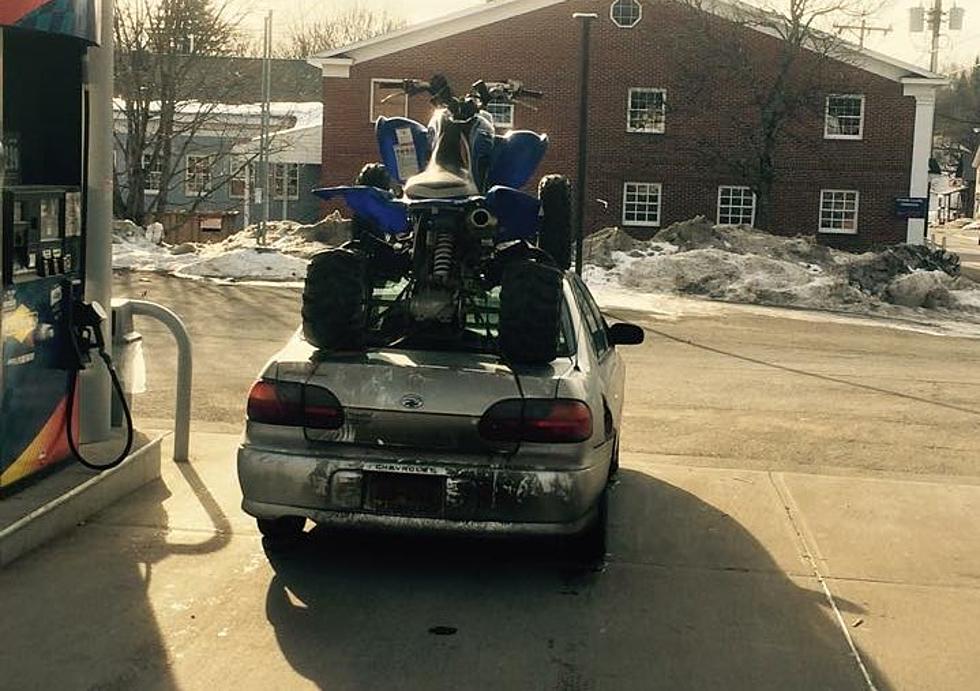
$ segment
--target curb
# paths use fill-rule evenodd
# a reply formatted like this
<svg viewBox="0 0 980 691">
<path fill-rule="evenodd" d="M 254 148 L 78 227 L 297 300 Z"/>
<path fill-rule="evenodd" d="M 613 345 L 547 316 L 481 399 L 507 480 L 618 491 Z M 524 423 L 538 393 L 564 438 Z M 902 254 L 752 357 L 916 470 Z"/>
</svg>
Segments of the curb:
<svg viewBox="0 0 980 691">
<path fill-rule="evenodd" d="M 162 437 L 158 437 L 134 453 L 119 466 L 94 477 L 63 495 L 30 513 L 0 532 L 0 569 L 109 506 L 116 501 L 161 476 L 161 445 Z"/>
</svg>

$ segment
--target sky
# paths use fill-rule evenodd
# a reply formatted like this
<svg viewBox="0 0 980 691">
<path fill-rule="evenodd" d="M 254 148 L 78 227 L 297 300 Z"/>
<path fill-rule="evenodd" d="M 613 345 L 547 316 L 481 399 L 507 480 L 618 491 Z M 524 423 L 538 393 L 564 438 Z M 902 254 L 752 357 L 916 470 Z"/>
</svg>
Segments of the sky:
<svg viewBox="0 0 980 691">
<path fill-rule="evenodd" d="M 403 17 L 411 23 L 423 21 L 477 4 L 481 4 L 480 0 L 231 0 L 235 6 L 246 13 L 246 24 L 260 35 L 263 12 L 271 8 L 274 13 L 274 35 L 283 36 L 290 25 L 316 19 L 339 9 L 357 4 L 367 7 L 377 7 Z M 893 28 L 889 34 L 873 33 L 866 41 L 867 47 L 917 65 L 928 66 L 930 39 L 925 33 L 911 34 L 908 30 L 908 9 L 924 1 L 931 4 L 933 0 L 883 0 L 882 9 L 868 19 L 870 25 Z M 963 66 L 969 65 L 980 52 L 980 0 L 954 0 L 967 10 L 963 31 L 949 32 L 942 38 L 940 65 L 957 64 Z M 596 0 L 597 5 L 607 3 L 611 0 Z M 955 4 L 950 0 L 945 0 L 946 7 Z M 769 4 L 778 4 L 778 0 L 769 0 Z"/>
</svg>

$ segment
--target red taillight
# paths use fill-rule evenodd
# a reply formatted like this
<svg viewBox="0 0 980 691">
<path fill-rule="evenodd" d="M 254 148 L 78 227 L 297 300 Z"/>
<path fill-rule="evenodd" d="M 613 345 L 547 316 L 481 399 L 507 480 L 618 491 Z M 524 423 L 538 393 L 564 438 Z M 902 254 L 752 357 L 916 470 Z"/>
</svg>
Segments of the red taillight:
<svg viewBox="0 0 980 691">
<path fill-rule="evenodd" d="M 320 429 L 338 429 L 344 425 L 344 411 L 336 397 L 329 391 L 320 387 L 293 382 L 280 382 L 268 380 L 259 380 L 253 384 L 248 396 L 247 415 L 250 421 L 271 425 L 296 426 Z"/>
<path fill-rule="evenodd" d="M 582 401 L 567 399 L 508 399 L 495 404 L 480 418 L 479 429 L 481 436 L 488 440 L 512 442 L 523 441 L 545 443 L 573 443 L 585 441 L 592 436 L 592 416 L 589 407 Z"/>
</svg>

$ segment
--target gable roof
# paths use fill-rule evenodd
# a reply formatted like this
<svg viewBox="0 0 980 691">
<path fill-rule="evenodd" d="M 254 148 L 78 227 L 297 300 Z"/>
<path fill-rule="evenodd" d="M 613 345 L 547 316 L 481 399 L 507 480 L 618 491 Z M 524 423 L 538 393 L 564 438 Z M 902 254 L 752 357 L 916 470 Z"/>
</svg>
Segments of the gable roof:
<svg viewBox="0 0 980 691">
<path fill-rule="evenodd" d="M 324 76 L 347 77 L 351 66 L 521 15 L 561 3 L 566 0 L 488 0 L 487 4 L 475 6 L 421 23 L 410 25 L 394 32 L 323 52 L 311 59 L 310 63 L 321 67 Z M 945 81 L 944 77 L 928 70 L 878 52 L 847 43 L 848 49 L 858 56 L 854 66 L 897 82 L 908 78 L 937 80 L 937 85 Z M 761 10 L 736 0 L 708 0 L 701 9 L 726 18 L 763 15 Z M 749 24 L 755 30 L 779 38 L 777 31 L 763 25 Z"/>
</svg>

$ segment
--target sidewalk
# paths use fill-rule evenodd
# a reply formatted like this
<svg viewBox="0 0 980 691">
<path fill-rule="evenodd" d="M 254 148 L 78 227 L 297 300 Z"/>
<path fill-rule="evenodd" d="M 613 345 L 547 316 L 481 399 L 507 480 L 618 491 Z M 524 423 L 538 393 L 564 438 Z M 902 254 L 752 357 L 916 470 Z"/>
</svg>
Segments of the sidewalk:
<svg viewBox="0 0 980 691">
<path fill-rule="evenodd" d="M 66 536 L 0 572 L 0 667 L 10 688 L 115 685 L 172 688 L 379 688 L 775 688 L 931 689 L 972 687 L 980 672 L 974 624 L 980 616 L 980 488 L 972 477 L 964 483 L 688 467 L 652 454 L 627 453 L 611 501 L 610 559 L 602 573 L 582 572 L 531 547 L 315 535 L 298 555 L 268 560 L 252 520 L 240 512 L 235 465 L 236 435 L 197 432 L 192 439 L 192 464 L 173 464 L 164 448 L 163 477 Z M 456 630 L 452 637 L 435 637 L 428 631 L 438 625 Z"/>
</svg>

